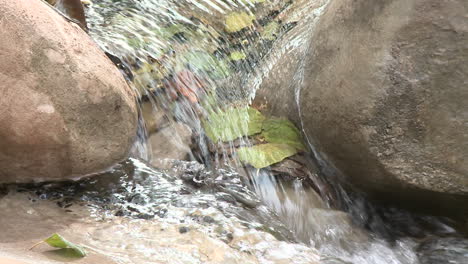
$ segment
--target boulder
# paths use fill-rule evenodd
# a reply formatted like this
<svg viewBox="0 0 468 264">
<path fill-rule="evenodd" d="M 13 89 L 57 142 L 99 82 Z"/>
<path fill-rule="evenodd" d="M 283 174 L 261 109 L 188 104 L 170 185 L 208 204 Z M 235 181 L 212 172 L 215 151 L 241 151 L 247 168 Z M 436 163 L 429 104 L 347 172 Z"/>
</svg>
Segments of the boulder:
<svg viewBox="0 0 468 264">
<path fill-rule="evenodd" d="M 192 131 L 190 127 L 182 123 L 175 122 L 167 127 L 161 129 L 156 133 L 152 134 L 148 139 L 148 142 L 151 147 L 152 156 L 154 160 L 152 162 L 157 168 L 160 160 L 164 159 L 168 159 L 183 160 L 187 159 L 191 152 L 192 135 Z"/>
<path fill-rule="evenodd" d="M 264 80 L 257 95 L 256 104 L 267 104 L 273 114 L 284 115 L 303 125 L 304 131 L 319 156 L 325 160 L 356 185 L 382 198 L 395 201 L 399 200 L 405 204 L 411 201 L 432 210 L 440 206 L 457 213 L 466 214 L 466 210 L 462 210 L 468 200 L 468 91 L 467 87 L 468 65 L 468 22 L 466 18 L 468 7 L 465 0 L 442 1 L 436 0 L 345 0 L 341 1 L 331 0 L 315 25 L 303 47 L 295 47 L 284 53 Z"/>
<path fill-rule="evenodd" d="M 62 180 L 98 172 L 106 169 L 125 158 L 134 141 L 137 127 L 137 113 L 134 95 L 119 71 L 84 31 L 76 23 L 71 23 L 42 1 L 14 1 L 0 0 L 0 29 L 2 36 L 0 40 L 0 137 L 0 183 Z"/>
</svg>

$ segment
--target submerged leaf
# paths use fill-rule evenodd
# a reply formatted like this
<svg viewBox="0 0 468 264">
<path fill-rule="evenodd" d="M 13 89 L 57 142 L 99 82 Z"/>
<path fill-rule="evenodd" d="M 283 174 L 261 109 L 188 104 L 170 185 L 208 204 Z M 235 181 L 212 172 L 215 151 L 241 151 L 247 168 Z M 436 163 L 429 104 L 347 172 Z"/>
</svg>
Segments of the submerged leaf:
<svg viewBox="0 0 468 264">
<path fill-rule="evenodd" d="M 261 135 L 264 137 L 265 141 L 269 143 L 286 144 L 291 146 L 299 150 L 305 150 L 305 146 L 304 146 L 300 131 L 296 127 L 292 122 L 286 119 L 267 119 L 263 124 L 263 130 Z"/>
<path fill-rule="evenodd" d="M 53 247 L 65 249 L 71 249 L 77 257 L 85 257 L 87 254 L 85 250 L 81 247 L 73 243 L 68 241 L 60 235 L 56 233 L 43 241 Z"/>
<path fill-rule="evenodd" d="M 261 36 L 263 39 L 270 40 L 274 40 L 277 33 L 278 33 L 279 29 L 279 25 L 277 22 L 273 21 L 272 21 L 265 26 L 263 32 L 262 31 Z"/>
<path fill-rule="evenodd" d="M 231 60 L 236 61 L 245 59 L 246 57 L 245 53 L 241 51 L 233 51 L 232 53 L 231 51 L 230 58 Z"/>
<path fill-rule="evenodd" d="M 236 32 L 242 30 L 242 29 L 250 26 L 253 24 L 253 20 L 255 20 L 255 16 L 254 15 L 250 15 L 245 12 L 233 12 L 226 16 L 225 24 L 225 28 L 227 32 L 231 33 Z"/>
<path fill-rule="evenodd" d="M 297 153 L 297 149 L 290 145 L 284 144 L 280 144 L 269 143 L 265 144 L 256 145 L 251 147 L 242 147 L 238 149 L 237 153 L 241 161 L 245 163 L 249 164 L 258 169 L 267 167 L 271 165 L 279 162 L 286 158 L 291 156 Z"/>
<path fill-rule="evenodd" d="M 263 122 L 265 118 L 260 112 L 252 108 L 230 108 L 221 112 L 214 112 L 209 115 L 208 119 L 203 122 L 203 125 L 207 135 L 213 142 L 224 141 L 230 141 L 240 137 L 253 135 L 261 132 Z"/>
</svg>

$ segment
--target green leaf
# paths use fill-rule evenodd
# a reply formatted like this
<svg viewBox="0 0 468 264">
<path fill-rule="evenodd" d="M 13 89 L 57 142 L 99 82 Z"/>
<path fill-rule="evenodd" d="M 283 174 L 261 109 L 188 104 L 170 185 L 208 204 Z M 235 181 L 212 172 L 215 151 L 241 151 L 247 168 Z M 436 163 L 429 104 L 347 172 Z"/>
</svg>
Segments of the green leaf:
<svg viewBox="0 0 468 264">
<path fill-rule="evenodd" d="M 255 16 L 254 15 L 250 15 L 245 12 L 232 12 L 226 16 L 225 25 L 225 30 L 229 33 L 231 33 L 236 32 L 242 30 L 242 29 L 250 26 L 253 25 L 253 20 L 255 20 Z"/>
<path fill-rule="evenodd" d="M 234 61 L 242 60 L 246 58 L 246 56 L 244 52 L 240 51 L 234 51 L 230 53 L 230 59 Z"/>
<path fill-rule="evenodd" d="M 273 21 L 272 21 L 265 26 L 263 32 L 261 33 L 261 37 L 264 39 L 270 40 L 274 40 L 277 33 L 278 33 L 279 29 L 279 25 L 277 22 Z"/>
<path fill-rule="evenodd" d="M 267 119 L 263 124 L 263 130 L 261 135 L 265 140 L 265 141 L 269 143 L 286 144 L 291 146 L 299 150 L 304 150 L 306 149 L 303 143 L 303 140 L 300 132 L 292 122 L 286 119 Z"/>
<path fill-rule="evenodd" d="M 250 108 L 230 108 L 221 112 L 212 112 L 208 117 L 208 119 L 203 122 L 203 126 L 207 135 L 213 142 L 224 141 L 231 141 L 240 137 L 253 135 L 261 132 L 262 128 L 262 124 L 265 118 L 260 112 L 255 109 L 248 107 Z"/>
<path fill-rule="evenodd" d="M 284 144 L 280 144 L 269 143 L 265 144 L 256 145 L 251 147 L 242 147 L 238 149 L 237 153 L 240 160 L 245 163 L 249 164 L 258 169 L 267 167 L 280 161 L 297 153 L 297 149 L 290 145 Z"/>
<path fill-rule="evenodd" d="M 85 250 L 81 247 L 73 243 L 68 241 L 57 233 L 55 233 L 48 238 L 43 241 L 53 247 L 65 249 L 71 249 L 77 257 L 85 257 L 87 254 Z"/>
</svg>

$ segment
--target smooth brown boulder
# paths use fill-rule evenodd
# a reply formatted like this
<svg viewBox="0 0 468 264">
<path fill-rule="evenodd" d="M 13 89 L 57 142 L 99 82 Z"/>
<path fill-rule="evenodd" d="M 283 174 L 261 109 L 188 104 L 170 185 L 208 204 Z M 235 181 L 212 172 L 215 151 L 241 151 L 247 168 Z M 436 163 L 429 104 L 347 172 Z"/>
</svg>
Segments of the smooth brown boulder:
<svg viewBox="0 0 468 264">
<path fill-rule="evenodd" d="M 118 70 L 99 48 L 79 26 L 68 21 L 45 3 L 39 0 L 23 1 L 0 0 L 0 147 L 0 183 L 58 180 L 99 172 L 106 169 L 125 158 L 134 141 L 137 127 L 137 114 L 134 94 Z"/>
<path fill-rule="evenodd" d="M 416 202 L 418 207 L 426 207 L 434 211 L 440 209 L 465 214 L 468 195 L 468 37 L 467 2 L 463 0 L 442 1 L 438 0 L 331 0 L 313 29 L 306 48 L 296 48 L 281 57 L 261 86 L 256 100 L 258 104 L 267 102 L 274 114 L 285 115 L 303 125 L 306 134 L 319 154 L 356 185 L 382 198 L 409 204 Z M 300 118 L 297 114 L 296 97 L 300 108 Z"/>
</svg>

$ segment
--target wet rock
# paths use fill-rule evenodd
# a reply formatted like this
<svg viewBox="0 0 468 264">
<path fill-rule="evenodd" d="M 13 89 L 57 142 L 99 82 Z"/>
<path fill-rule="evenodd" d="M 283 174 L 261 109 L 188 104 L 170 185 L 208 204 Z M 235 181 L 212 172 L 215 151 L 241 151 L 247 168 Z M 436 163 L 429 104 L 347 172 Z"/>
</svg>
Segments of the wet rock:
<svg viewBox="0 0 468 264">
<path fill-rule="evenodd" d="M 204 222 L 210 224 L 215 223 L 215 219 L 213 217 L 209 216 L 204 216 L 203 219 Z"/>
<path fill-rule="evenodd" d="M 62 13 L 68 17 L 72 20 L 77 22 L 84 30 L 87 30 L 87 26 L 86 19 L 83 6 L 81 0 L 45 0 L 59 10 Z"/>
<path fill-rule="evenodd" d="M 189 213 L 190 209 L 170 207 L 168 212 L 169 216 L 163 219 L 155 218 L 150 220 L 130 219 L 126 217 L 112 217 L 94 210 L 92 206 L 80 206 L 72 213 L 67 213 L 52 201 L 42 200 L 35 203 L 30 202 L 26 193 L 13 193 L 0 199 L 0 210 L 9 217 L 0 217 L 0 260 L 5 257 L 28 263 L 64 263 L 68 261 L 55 254 L 50 254 L 51 248 L 46 245 L 40 245 L 28 252 L 28 248 L 56 231 L 71 241 L 91 247 L 96 250 L 89 250 L 89 255 L 76 262 L 85 264 L 98 263 L 107 264 L 120 263 L 124 264 L 165 263 L 171 264 L 182 263 L 262 263 L 289 264 L 319 263 L 317 251 L 302 245 L 277 240 L 271 234 L 246 227 L 235 217 L 225 217 L 221 212 L 214 208 L 195 210 L 207 210 L 223 223 L 226 234 L 222 239 L 217 237 L 215 233 L 210 231 L 212 227 L 192 221 Z M 180 233 L 180 220 L 184 220 L 190 227 L 190 232 Z"/>
<path fill-rule="evenodd" d="M 161 159 L 166 159 L 185 160 L 191 152 L 191 148 L 190 148 L 192 137 L 192 133 L 191 129 L 187 125 L 180 123 L 175 123 L 162 129 L 149 137 L 148 141 L 151 146 L 153 159 L 153 162 L 157 168 L 158 160 Z"/>
<path fill-rule="evenodd" d="M 183 234 L 188 232 L 191 230 L 189 228 L 184 226 L 185 227 L 180 227 L 179 229 L 179 233 Z"/>
<path fill-rule="evenodd" d="M 464 17 L 466 8 L 463 0 L 445 2 L 435 1 L 371 1 L 360 0 L 356 1 L 330 1 L 312 32 L 307 30 L 303 46 L 282 47 L 278 50 L 286 50 L 271 71 L 260 88 L 257 100 L 266 103 L 272 113 L 287 116 L 298 124 L 304 124 L 304 130 L 320 156 L 360 187 L 383 199 L 424 210 L 446 214 L 463 215 L 463 208 L 468 200 L 468 140 L 466 105 L 468 94 L 465 88 L 468 73 L 467 58 L 468 25 Z M 296 115 L 299 104 L 301 116 Z M 292 33 L 290 37 L 301 39 Z"/>
<path fill-rule="evenodd" d="M 461 238 L 434 238 L 426 241 L 421 244 L 418 249 L 418 257 L 421 264 L 438 264 L 443 263 L 460 264 L 464 264 L 468 259 L 468 240 Z"/>
<path fill-rule="evenodd" d="M 102 171 L 107 169 L 125 158 L 135 138 L 137 125 L 137 115 L 134 94 L 118 70 L 86 33 L 75 24 L 71 23 L 42 1 L 10 1 L 0 0 L 0 11 L 2 18 L 2 37 L 0 41 L 0 91 L 1 95 L 0 100 L 0 182 L 24 182 L 68 179 Z"/>
<path fill-rule="evenodd" d="M 151 103 L 151 101 L 146 101 L 140 104 L 141 111 L 141 114 L 145 122 L 145 125 L 148 136 L 163 128 L 168 125 L 169 125 L 169 121 L 167 117 L 165 112 L 161 109 L 156 109 L 156 106 Z"/>
<path fill-rule="evenodd" d="M 11 264 L 27 264 L 29 263 L 25 262 L 17 260 L 10 258 L 6 258 L 0 257 L 0 263 Z"/>
</svg>

